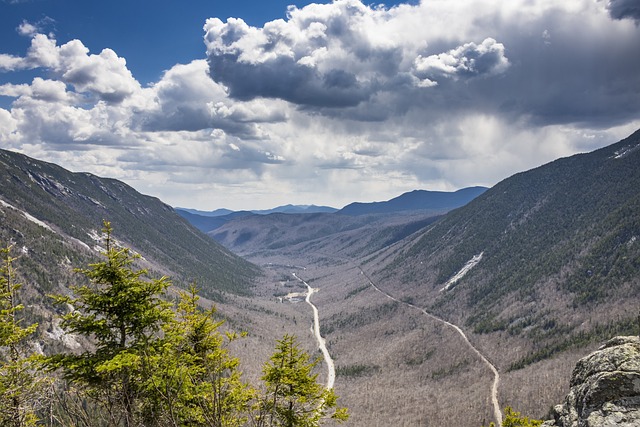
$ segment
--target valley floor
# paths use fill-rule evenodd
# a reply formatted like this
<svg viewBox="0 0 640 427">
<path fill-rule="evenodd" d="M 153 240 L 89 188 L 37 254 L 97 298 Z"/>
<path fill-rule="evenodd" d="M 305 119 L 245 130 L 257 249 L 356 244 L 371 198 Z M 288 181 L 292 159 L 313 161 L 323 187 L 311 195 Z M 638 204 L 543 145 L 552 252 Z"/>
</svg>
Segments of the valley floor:
<svg viewBox="0 0 640 427">
<path fill-rule="evenodd" d="M 416 305 L 396 298 L 370 279 L 365 271 L 343 260 L 325 260 L 304 265 L 305 260 L 288 258 L 284 255 L 276 255 L 266 258 L 255 258 L 251 260 L 264 265 L 270 263 L 271 278 L 259 288 L 261 298 L 274 301 L 279 309 L 288 310 L 294 308 L 309 326 L 305 339 L 315 339 L 308 349 L 312 354 L 318 347 L 326 360 L 331 360 L 335 367 L 319 374 L 328 385 L 333 381 L 331 371 L 335 372 L 335 389 L 340 398 L 340 404 L 348 407 L 351 414 L 348 426 L 386 426 L 391 424 L 411 426 L 432 426 L 453 425 L 461 427 L 478 427 L 491 421 L 501 422 L 501 408 L 512 403 L 509 392 L 499 391 L 501 376 L 484 352 L 484 346 L 477 346 L 460 327 L 430 314 Z M 312 293 L 318 312 L 318 323 L 314 323 L 314 309 L 296 302 L 283 302 L 281 295 L 305 290 L 302 286 L 306 287 L 307 300 L 311 295 L 310 289 L 320 290 Z M 326 352 L 317 343 L 326 341 Z M 309 332 L 321 333 L 321 337 Z"/>
</svg>

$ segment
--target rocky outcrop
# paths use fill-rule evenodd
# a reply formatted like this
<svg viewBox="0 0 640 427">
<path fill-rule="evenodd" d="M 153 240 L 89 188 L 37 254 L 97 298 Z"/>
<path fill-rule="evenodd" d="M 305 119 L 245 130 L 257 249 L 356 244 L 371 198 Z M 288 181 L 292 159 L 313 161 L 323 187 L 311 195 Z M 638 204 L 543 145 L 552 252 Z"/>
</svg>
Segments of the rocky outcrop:
<svg viewBox="0 0 640 427">
<path fill-rule="evenodd" d="M 596 351 L 580 360 L 573 371 L 570 384 L 570 390 L 563 404 L 554 407 L 554 420 L 545 422 L 542 427 L 604 427 L 633 426 L 640 427 L 640 337 L 617 337 L 610 340 Z"/>
</svg>

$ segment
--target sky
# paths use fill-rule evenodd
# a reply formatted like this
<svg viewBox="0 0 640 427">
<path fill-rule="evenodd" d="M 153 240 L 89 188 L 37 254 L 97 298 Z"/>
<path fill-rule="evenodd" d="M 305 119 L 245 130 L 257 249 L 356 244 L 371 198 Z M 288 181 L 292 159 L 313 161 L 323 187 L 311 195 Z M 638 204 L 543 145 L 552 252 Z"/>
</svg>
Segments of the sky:
<svg viewBox="0 0 640 427">
<path fill-rule="evenodd" d="M 349 203 L 387 200 L 414 189 L 449 191 L 476 185 L 491 186 L 513 174 L 567 156 L 612 144 L 640 128 L 640 0 L 434 0 L 365 4 L 359 0 L 309 1 L 219 0 L 92 1 L 80 0 L 0 0 L 0 146 L 77 171 L 118 179 L 173 206 L 201 209 L 267 209 L 286 204 L 343 206 Z"/>
</svg>

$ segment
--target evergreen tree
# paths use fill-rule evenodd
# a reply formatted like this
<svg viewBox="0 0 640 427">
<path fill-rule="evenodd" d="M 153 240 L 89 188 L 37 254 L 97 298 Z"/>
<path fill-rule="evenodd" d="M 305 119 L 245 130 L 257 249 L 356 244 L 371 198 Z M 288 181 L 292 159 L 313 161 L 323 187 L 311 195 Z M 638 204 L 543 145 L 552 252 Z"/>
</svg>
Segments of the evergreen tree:
<svg viewBox="0 0 640 427">
<path fill-rule="evenodd" d="M 88 269 L 77 270 L 89 278 L 90 284 L 70 287 L 78 297 L 54 296 L 56 302 L 72 306 L 74 311 L 63 316 L 61 325 L 67 332 L 90 337 L 95 344 L 95 349 L 81 354 L 66 354 L 54 356 L 48 359 L 49 367 L 61 369 L 64 378 L 97 406 L 98 413 L 104 416 L 103 424 L 129 427 L 145 424 L 145 403 L 149 400 L 147 384 L 151 371 L 149 356 L 163 346 L 165 340 L 159 336 L 162 325 L 174 318 L 169 303 L 161 298 L 170 284 L 166 278 L 148 279 L 146 270 L 135 270 L 132 264 L 138 256 L 132 254 L 128 248 L 119 248 L 114 244 L 111 225 L 105 220 L 103 229 L 105 246 L 104 261 L 89 265 Z"/>
<path fill-rule="evenodd" d="M 319 360 L 310 361 L 310 356 L 305 352 L 299 349 L 295 337 L 286 335 L 276 344 L 276 350 L 264 367 L 262 379 L 266 387 L 266 394 L 260 401 L 258 414 L 254 419 L 254 424 L 258 426 L 311 427 L 318 426 L 330 409 L 335 408 L 330 417 L 339 421 L 344 421 L 349 417 L 345 408 L 337 408 L 337 397 L 332 389 L 327 389 L 317 382 L 317 374 L 312 373 Z"/>
<path fill-rule="evenodd" d="M 522 416 L 521 413 L 514 411 L 512 408 L 507 406 L 505 409 L 505 417 L 502 423 L 502 427 L 538 427 L 542 425 L 543 421 L 541 420 L 530 419 L 526 416 Z M 489 427 L 495 427 L 495 423 L 491 422 Z"/>
<path fill-rule="evenodd" d="M 195 286 L 187 292 L 181 292 L 176 319 L 164 325 L 166 341 L 161 351 L 154 356 L 153 375 L 149 384 L 150 390 L 155 396 L 156 410 L 156 418 L 160 425 L 183 426 L 204 426 L 227 427 L 244 425 L 249 401 L 253 395 L 252 389 L 240 380 L 239 359 L 231 356 L 226 345 L 237 338 L 236 334 L 228 333 L 223 335 L 219 330 L 224 322 L 215 320 L 216 308 L 205 310 L 199 308 Z"/>
<path fill-rule="evenodd" d="M 16 315 L 24 308 L 16 300 L 16 292 L 20 289 L 21 285 L 14 282 L 14 272 L 12 264 L 15 259 L 10 256 L 10 247 L 0 249 L 1 260 L 0 271 L 0 426 L 15 427 L 31 426 L 36 424 L 37 418 L 35 414 L 36 404 L 35 399 L 37 390 L 41 382 L 35 375 L 34 366 L 35 359 L 26 355 L 27 349 L 25 339 L 36 331 L 37 324 L 32 324 L 24 328 Z"/>
</svg>

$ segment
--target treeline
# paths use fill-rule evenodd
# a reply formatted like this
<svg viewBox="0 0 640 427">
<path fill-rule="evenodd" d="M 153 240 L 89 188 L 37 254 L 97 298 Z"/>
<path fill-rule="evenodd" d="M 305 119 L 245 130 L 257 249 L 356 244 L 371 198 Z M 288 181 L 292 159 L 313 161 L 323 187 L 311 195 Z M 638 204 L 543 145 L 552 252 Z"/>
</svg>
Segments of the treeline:
<svg viewBox="0 0 640 427">
<path fill-rule="evenodd" d="M 228 344 L 242 335 L 221 331 L 222 322 L 215 319 L 215 308 L 205 310 L 200 307 L 195 287 L 181 293 L 177 301 L 169 302 L 166 292 L 171 283 L 166 278 L 150 279 L 145 270 L 136 269 L 133 264 L 137 257 L 126 248 L 116 247 L 111 236 L 111 225 L 104 222 L 104 260 L 77 271 L 86 276 L 88 284 L 72 287 L 73 295 L 52 296 L 66 314 L 61 315 L 61 326 L 66 333 L 84 337 L 93 344 L 83 352 L 43 355 L 33 351 L 29 338 L 36 330 L 37 324 L 23 325 L 19 317 L 22 306 L 15 300 L 21 286 L 15 282 L 10 248 L 1 249 L 2 263 L 0 270 L 0 425 L 9 427 L 44 426 L 118 427 L 237 426 L 261 427 L 276 426 L 317 426 L 327 419 L 343 421 L 349 418 L 346 409 L 338 407 L 335 393 L 319 384 L 314 369 L 319 359 L 311 360 L 309 355 L 298 347 L 295 337 L 287 335 L 278 341 L 273 355 L 264 365 L 261 383 L 256 386 L 243 382 L 239 368 L 240 361 L 229 352 Z"/>
<path fill-rule="evenodd" d="M 584 347 L 590 344 L 603 341 L 617 335 L 632 335 L 637 331 L 638 323 L 637 325 L 638 318 L 630 317 L 616 321 L 612 321 L 605 324 L 597 324 L 588 330 L 571 333 L 570 328 L 563 332 L 561 327 L 553 331 L 553 340 L 548 344 L 512 363 L 507 370 L 508 372 L 522 369 L 532 364 L 552 357 L 558 353 L 572 349 Z"/>
</svg>

